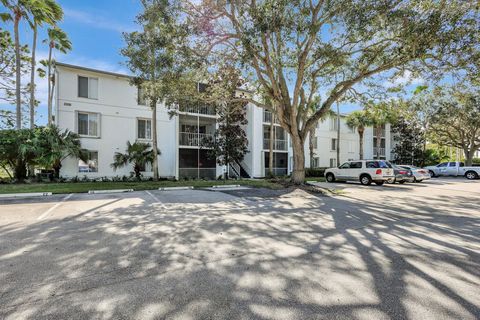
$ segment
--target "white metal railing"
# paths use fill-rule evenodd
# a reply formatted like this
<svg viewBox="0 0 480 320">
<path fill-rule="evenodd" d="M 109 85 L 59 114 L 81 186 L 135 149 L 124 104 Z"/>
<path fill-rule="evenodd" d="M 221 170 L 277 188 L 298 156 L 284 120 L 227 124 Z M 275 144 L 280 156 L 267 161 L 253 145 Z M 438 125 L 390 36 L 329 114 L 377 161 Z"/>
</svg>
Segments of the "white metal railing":
<svg viewBox="0 0 480 320">
<path fill-rule="evenodd" d="M 239 165 L 238 164 L 234 162 L 229 165 L 229 177 L 233 177 L 240 178 L 241 174 L 240 175 L 241 170 Z"/>
<path fill-rule="evenodd" d="M 288 143 L 287 140 L 280 140 L 276 139 L 274 140 L 273 149 L 275 150 L 279 150 L 286 151 Z M 264 146 L 263 146 L 265 150 L 269 150 L 270 148 L 270 139 L 264 139 Z"/>
<path fill-rule="evenodd" d="M 181 112 L 191 113 L 195 114 L 206 115 L 210 115 L 215 116 L 216 114 L 215 106 L 203 103 L 188 103 L 190 104 L 186 104 L 180 105 L 179 110 Z"/>
<path fill-rule="evenodd" d="M 188 178 L 199 179 L 215 179 L 216 177 L 216 168 L 179 168 L 179 175 L 180 179 Z"/>
<path fill-rule="evenodd" d="M 179 144 L 183 146 L 199 146 L 203 145 L 206 141 L 213 139 L 213 134 L 198 133 L 180 132 L 180 139 Z"/>
<path fill-rule="evenodd" d="M 373 155 L 376 156 L 377 154 L 381 156 L 385 156 L 385 148 L 379 148 L 377 153 L 377 147 L 374 147 L 373 150 Z"/>
</svg>

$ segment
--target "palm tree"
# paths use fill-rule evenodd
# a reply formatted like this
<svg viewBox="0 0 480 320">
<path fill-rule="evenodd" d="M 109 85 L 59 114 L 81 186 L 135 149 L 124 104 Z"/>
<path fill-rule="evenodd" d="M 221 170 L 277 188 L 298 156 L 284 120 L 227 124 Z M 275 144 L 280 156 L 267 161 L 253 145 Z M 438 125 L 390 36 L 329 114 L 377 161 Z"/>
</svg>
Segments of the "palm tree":
<svg viewBox="0 0 480 320">
<path fill-rule="evenodd" d="M 31 55 L 31 68 L 30 91 L 30 128 L 34 128 L 35 106 L 36 102 L 35 97 L 35 91 L 36 53 L 37 39 L 38 27 L 43 25 L 43 23 L 54 25 L 63 18 L 63 11 L 59 5 L 53 0 L 41 0 L 39 1 L 35 1 L 30 4 L 29 11 L 31 14 L 32 18 L 29 22 L 30 26 L 33 31 L 33 39 Z"/>
<path fill-rule="evenodd" d="M 28 18 L 27 13 L 28 1 L 24 0 L 0 0 L 2 5 L 10 11 L 7 13 L 2 13 L 1 17 L 3 21 L 12 20 L 14 24 L 14 32 L 15 54 L 15 62 L 16 78 L 15 82 L 16 88 L 16 129 L 21 129 L 22 124 L 21 105 L 21 57 L 20 50 L 19 27 L 20 20 L 24 17 Z"/>
<path fill-rule="evenodd" d="M 365 128 L 371 125 L 372 121 L 368 113 L 364 110 L 358 110 L 351 113 L 347 116 L 346 121 L 347 125 L 352 128 L 356 128 L 359 136 L 359 157 L 361 161 L 364 156 L 363 150 L 364 136 Z"/>
<path fill-rule="evenodd" d="M 54 62 L 52 58 L 53 48 L 63 53 L 69 52 L 72 48 L 72 45 L 65 32 L 57 27 L 53 28 L 48 28 L 48 39 L 44 40 L 44 43 L 48 43 L 49 47 L 48 61 L 42 63 L 47 66 L 48 92 L 48 124 L 51 124 L 53 119 L 52 116 L 52 110 L 53 96 L 55 84 L 56 79 L 52 76 L 52 66 Z"/>
<path fill-rule="evenodd" d="M 35 145 L 36 152 L 38 155 L 37 161 L 39 165 L 53 169 L 55 178 L 59 178 L 60 170 L 62 166 L 62 161 L 69 157 L 74 157 L 87 162 L 87 154 L 81 147 L 79 135 L 67 129 L 62 132 L 57 126 L 49 125 L 41 130 L 37 136 Z"/>
<path fill-rule="evenodd" d="M 140 179 L 141 173 L 141 169 L 144 165 L 148 164 L 152 164 L 154 162 L 155 154 L 149 143 L 136 142 L 132 144 L 127 140 L 127 146 L 126 153 L 120 153 L 116 152 L 114 156 L 114 161 L 111 165 L 114 170 L 118 169 L 117 168 L 126 166 L 129 164 L 133 164 L 133 169 L 137 178 Z M 157 154 L 160 154 L 160 152 L 157 148 Z"/>
</svg>

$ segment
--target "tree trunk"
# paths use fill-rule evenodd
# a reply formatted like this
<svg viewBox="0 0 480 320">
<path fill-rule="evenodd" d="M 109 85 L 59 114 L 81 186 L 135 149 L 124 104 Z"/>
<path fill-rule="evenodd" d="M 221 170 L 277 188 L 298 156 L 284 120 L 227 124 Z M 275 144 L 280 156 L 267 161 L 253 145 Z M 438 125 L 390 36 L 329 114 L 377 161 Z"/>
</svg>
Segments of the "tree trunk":
<svg viewBox="0 0 480 320">
<path fill-rule="evenodd" d="M 381 133 L 382 129 L 381 126 L 377 126 L 376 129 L 376 159 L 380 159 L 380 155 L 381 141 Z"/>
<path fill-rule="evenodd" d="M 52 115 L 53 89 L 53 85 L 51 75 L 52 55 L 52 49 L 53 51 L 52 43 L 50 43 L 49 49 L 47 73 L 48 91 L 48 125 L 52 125 Z"/>
<path fill-rule="evenodd" d="M 275 137 L 274 132 L 274 115 L 272 112 L 271 114 L 270 130 L 269 135 L 269 175 L 270 177 L 274 176 L 273 169 L 274 160 L 273 157 L 274 141 Z"/>
<path fill-rule="evenodd" d="M 55 179 L 59 179 L 60 175 L 60 171 L 61 167 L 62 167 L 61 162 L 57 162 L 59 163 L 54 164 L 52 167 L 54 171 L 54 177 Z"/>
<path fill-rule="evenodd" d="M 309 132 L 309 148 L 310 164 L 310 168 L 313 168 L 314 156 L 314 150 L 315 146 L 314 145 L 315 131 L 315 127 L 312 127 Z"/>
<path fill-rule="evenodd" d="M 305 161 L 304 146 L 304 142 L 298 134 L 291 134 L 293 153 L 293 170 L 291 180 L 294 184 L 303 184 L 305 180 Z"/>
<path fill-rule="evenodd" d="M 36 56 L 37 34 L 37 25 L 38 24 L 34 23 L 33 28 L 33 41 L 32 45 L 31 64 L 31 68 L 30 91 L 30 128 L 33 129 L 35 125 L 35 80 Z"/>
<path fill-rule="evenodd" d="M 363 160 L 364 156 L 363 146 L 364 142 L 364 129 L 360 129 L 359 127 L 358 131 L 359 137 L 359 156 L 360 160 Z"/>
<path fill-rule="evenodd" d="M 18 8 L 17 8 L 15 12 L 14 25 L 15 49 L 15 53 L 16 89 L 16 129 L 21 129 L 22 125 L 21 106 L 21 61 L 20 54 L 19 31 L 19 22 L 22 15 Z"/>
<path fill-rule="evenodd" d="M 14 175 L 17 180 L 21 182 L 24 181 L 27 175 L 27 171 L 25 162 L 21 159 L 17 159 L 14 170 Z"/>
<path fill-rule="evenodd" d="M 135 176 L 139 181 L 140 179 L 140 177 L 141 173 L 139 165 L 136 162 L 134 165 L 134 170 Z"/>
<path fill-rule="evenodd" d="M 474 151 L 475 150 L 466 148 L 464 149 L 465 159 L 465 166 L 472 166 L 473 162 Z"/>
<path fill-rule="evenodd" d="M 157 150 L 158 150 L 157 144 L 158 146 L 157 139 L 157 104 L 156 100 L 155 100 L 151 102 L 152 116 L 152 147 L 154 152 L 153 165 L 153 177 L 154 181 L 158 181 L 159 179 L 158 164 L 158 154 Z"/>
</svg>

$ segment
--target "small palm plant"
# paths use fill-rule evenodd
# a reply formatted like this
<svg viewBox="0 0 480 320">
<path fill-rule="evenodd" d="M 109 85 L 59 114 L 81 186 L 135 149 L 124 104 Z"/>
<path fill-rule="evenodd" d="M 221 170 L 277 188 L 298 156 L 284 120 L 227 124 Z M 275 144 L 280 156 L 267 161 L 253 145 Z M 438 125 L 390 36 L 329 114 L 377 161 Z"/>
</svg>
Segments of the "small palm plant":
<svg viewBox="0 0 480 320">
<path fill-rule="evenodd" d="M 128 164 L 132 164 L 135 175 L 139 180 L 141 176 L 141 169 L 147 164 L 152 164 L 154 160 L 154 152 L 150 144 L 146 143 L 136 142 L 132 144 L 127 140 L 127 146 L 126 153 L 121 153 L 117 152 L 114 156 L 114 161 L 111 165 L 114 170 L 121 167 L 127 166 Z M 157 150 L 157 154 L 161 154 L 159 150 Z"/>
</svg>

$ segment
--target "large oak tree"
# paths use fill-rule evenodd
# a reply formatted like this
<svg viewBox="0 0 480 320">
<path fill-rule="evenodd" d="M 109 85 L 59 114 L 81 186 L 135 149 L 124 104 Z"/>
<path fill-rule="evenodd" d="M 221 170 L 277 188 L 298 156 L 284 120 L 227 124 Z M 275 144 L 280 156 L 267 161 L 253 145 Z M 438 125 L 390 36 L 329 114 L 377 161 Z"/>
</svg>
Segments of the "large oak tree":
<svg viewBox="0 0 480 320">
<path fill-rule="evenodd" d="M 282 127 L 290 134 L 294 155 L 292 182 L 303 183 L 305 175 L 305 163 L 304 146 L 309 131 L 337 100 L 360 97 L 371 85 L 377 86 L 388 77 L 395 77 L 407 70 L 435 60 L 456 50 L 465 38 L 473 31 L 472 26 L 478 17 L 474 2 L 455 0 L 380 1 L 372 0 L 351 1 L 339 0 L 250 0 L 244 1 L 184 0 L 185 15 L 189 17 L 197 32 L 191 41 L 197 53 L 209 58 L 209 70 L 213 72 L 218 61 L 242 68 L 245 78 L 260 97 L 267 96 L 272 103 L 266 105 L 263 98 L 244 97 L 245 101 L 275 112 Z M 308 116 L 304 116 L 313 106 L 316 110 Z"/>
</svg>

